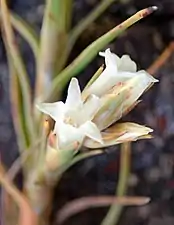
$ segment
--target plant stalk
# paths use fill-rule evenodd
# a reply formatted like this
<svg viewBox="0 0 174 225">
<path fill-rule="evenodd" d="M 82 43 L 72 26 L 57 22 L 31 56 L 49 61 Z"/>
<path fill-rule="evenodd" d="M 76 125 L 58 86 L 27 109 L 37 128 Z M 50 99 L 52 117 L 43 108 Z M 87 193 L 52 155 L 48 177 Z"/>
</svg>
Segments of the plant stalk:
<svg viewBox="0 0 174 225">
<path fill-rule="evenodd" d="M 127 190 L 127 183 L 129 175 L 130 167 L 130 154 L 131 146 L 130 142 L 126 142 L 121 145 L 120 168 L 118 185 L 116 191 L 116 195 L 117 197 L 121 197 L 125 195 Z M 118 223 L 123 207 L 123 206 L 112 204 L 106 216 L 102 222 L 101 225 L 115 225 Z"/>
</svg>

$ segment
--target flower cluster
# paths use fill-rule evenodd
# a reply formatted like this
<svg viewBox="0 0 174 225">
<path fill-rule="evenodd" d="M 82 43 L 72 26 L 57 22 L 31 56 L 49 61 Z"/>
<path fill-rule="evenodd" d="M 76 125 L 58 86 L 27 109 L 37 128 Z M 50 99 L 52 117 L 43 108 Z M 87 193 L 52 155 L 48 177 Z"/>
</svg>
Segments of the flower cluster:
<svg viewBox="0 0 174 225">
<path fill-rule="evenodd" d="M 90 148 L 95 148 L 108 146 L 128 141 L 134 141 L 140 138 L 147 138 L 152 129 L 133 123 L 114 123 L 118 120 L 138 104 L 138 100 L 141 95 L 158 80 L 155 79 L 144 70 L 138 71 L 135 63 L 128 55 L 124 55 L 120 58 L 108 49 L 106 51 L 99 54 L 105 58 L 105 63 L 106 67 L 98 77 L 93 77 L 89 85 L 81 92 L 77 78 L 72 78 L 69 85 L 66 102 L 59 101 L 54 103 L 43 103 L 37 104 L 38 109 L 42 112 L 50 116 L 55 121 L 54 132 L 56 135 L 58 149 L 65 149 L 74 143 L 78 143 L 78 146 L 83 145 Z"/>
</svg>

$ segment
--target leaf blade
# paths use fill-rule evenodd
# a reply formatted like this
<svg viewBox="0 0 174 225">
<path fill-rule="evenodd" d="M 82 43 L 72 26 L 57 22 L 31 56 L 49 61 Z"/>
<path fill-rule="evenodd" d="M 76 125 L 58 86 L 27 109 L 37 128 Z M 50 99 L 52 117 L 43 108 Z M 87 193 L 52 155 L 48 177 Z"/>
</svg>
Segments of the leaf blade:
<svg viewBox="0 0 174 225">
<path fill-rule="evenodd" d="M 31 48 L 34 54 L 35 58 L 36 59 L 37 59 L 39 48 L 39 38 L 37 34 L 31 26 L 19 16 L 14 13 L 10 13 L 10 20 L 13 26 L 26 41 L 27 41 Z"/>
<path fill-rule="evenodd" d="M 71 5 L 72 0 L 64 0 L 66 1 L 58 0 L 51 0 L 47 1 L 46 0 L 46 4 L 43 22 L 41 30 L 40 47 L 37 66 L 37 73 L 35 93 L 35 102 L 40 101 L 40 100 L 51 84 L 52 79 L 61 68 L 61 59 L 63 59 L 64 51 L 66 47 L 68 39 L 68 33 L 70 16 L 72 8 Z M 60 60 L 56 59 L 60 58 Z"/>
<path fill-rule="evenodd" d="M 4 42 L 6 42 L 6 45 L 7 51 L 10 55 L 11 59 L 12 58 L 15 69 L 19 78 L 21 88 L 24 101 L 23 100 L 25 119 L 27 124 L 27 128 L 31 138 L 31 140 L 34 140 L 35 136 L 35 129 L 32 117 L 31 92 L 28 76 L 21 56 L 17 46 L 16 43 L 15 37 L 11 26 L 10 17 L 9 11 L 7 7 L 6 0 L 2 0 L 0 1 L 2 20 L 3 29 L 3 34 Z"/>
</svg>

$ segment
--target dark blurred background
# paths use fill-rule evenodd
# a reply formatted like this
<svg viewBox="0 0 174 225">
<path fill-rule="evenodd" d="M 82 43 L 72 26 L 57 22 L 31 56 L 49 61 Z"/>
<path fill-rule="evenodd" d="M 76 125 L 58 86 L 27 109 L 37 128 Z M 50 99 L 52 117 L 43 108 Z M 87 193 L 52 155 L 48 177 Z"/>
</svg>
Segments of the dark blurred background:
<svg viewBox="0 0 174 225">
<path fill-rule="evenodd" d="M 154 129 L 154 139 L 145 141 L 143 140 L 132 145 L 131 167 L 131 173 L 129 184 L 128 194 L 132 195 L 147 196 L 151 197 L 151 203 L 142 207 L 129 207 L 125 208 L 120 218 L 119 225 L 153 225 L 174 225 L 174 104 L 173 100 L 174 88 L 174 52 L 163 66 L 154 75 L 161 81 L 142 97 L 143 101 L 123 120 L 128 121 L 132 121 L 147 125 Z M 148 6 L 157 5 L 159 10 L 147 18 L 132 27 L 120 37 L 108 46 L 118 55 L 129 54 L 131 58 L 137 62 L 139 68 L 146 70 L 163 51 L 174 39 L 174 0 L 121 0 L 116 2 L 96 21 L 95 21 L 79 39 L 73 50 L 69 60 L 70 61 L 82 51 L 87 45 L 114 26 L 139 10 Z M 54 207 L 52 215 L 52 219 L 56 225 L 55 215 L 62 204 L 75 198 L 85 196 L 106 194 L 113 195 L 117 183 L 119 168 L 119 146 L 109 148 L 105 154 L 84 161 L 75 166 L 65 174 L 61 181 L 60 185 L 55 191 Z M 9 167 L 18 155 L 16 141 L 11 118 L 8 88 L 8 70 L 6 62 L 5 52 L 1 39 L 0 44 L 0 149 L 4 163 Z M 33 25 L 38 32 L 40 28 L 44 9 L 44 0 L 9 0 L 9 7 Z M 86 211 L 75 216 L 65 223 L 71 225 L 77 224 L 90 225 L 99 225 L 108 208 L 100 208 Z M 72 25 L 76 24 L 95 7 L 99 0 L 74 0 L 74 11 Z M 34 84 L 34 69 L 35 67 L 32 54 L 27 44 L 18 38 L 19 43 L 24 56 L 31 79 L 32 86 Z M 98 56 L 79 77 L 82 87 L 86 84 L 90 77 L 104 61 Z"/>
</svg>

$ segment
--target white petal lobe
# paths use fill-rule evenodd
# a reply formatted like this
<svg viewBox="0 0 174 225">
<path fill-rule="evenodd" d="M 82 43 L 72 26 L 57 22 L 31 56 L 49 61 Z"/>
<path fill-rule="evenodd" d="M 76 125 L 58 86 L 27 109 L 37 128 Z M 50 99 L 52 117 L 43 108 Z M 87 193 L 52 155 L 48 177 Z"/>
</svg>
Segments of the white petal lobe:
<svg viewBox="0 0 174 225">
<path fill-rule="evenodd" d="M 102 144 L 103 142 L 101 134 L 99 130 L 96 125 L 92 122 L 91 121 L 87 121 L 87 122 L 82 125 L 81 125 L 80 129 L 82 132 L 83 133 L 88 137 Z"/>
<path fill-rule="evenodd" d="M 68 91 L 67 98 L 65 103 L 67 108 L 76 107 L 80 107 L 82 104 L 81 93 L 78 81 L 76 78 L 72 78 L 69 85 Z"/>
<path fill-rule="evenodd" d="M 59 101 L 60 102 L 48 103 L 41 103 L 36 105 L 37 108 L 42 112 L 48 115 L 55 120 L 57 120 L 57 118 L 63 118 L 63 115 L 65 111 L 65 106 L 63 102 Z"/>
</svg>

